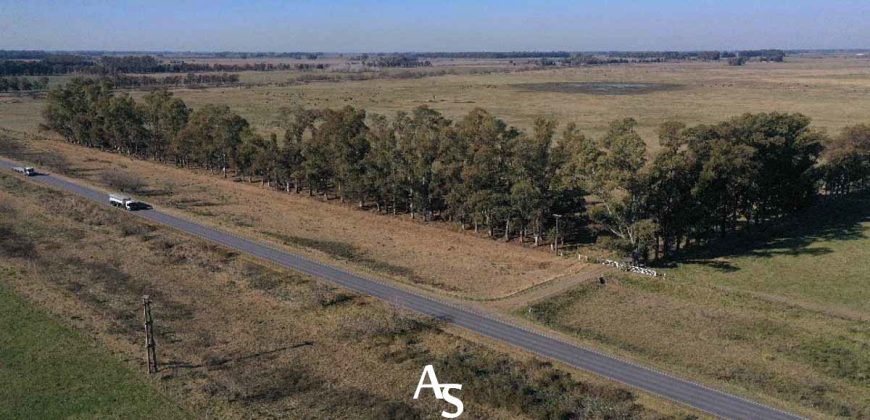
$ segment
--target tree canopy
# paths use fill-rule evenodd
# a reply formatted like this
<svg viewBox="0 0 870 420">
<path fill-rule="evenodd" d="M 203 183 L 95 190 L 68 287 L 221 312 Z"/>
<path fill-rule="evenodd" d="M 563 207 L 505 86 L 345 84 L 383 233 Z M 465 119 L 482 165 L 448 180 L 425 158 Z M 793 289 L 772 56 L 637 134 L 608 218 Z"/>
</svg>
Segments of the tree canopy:
<svg viewBox="0 0 870 420">
<path fill-rule="evenodd" d="M 664 122 L 659 130 L 660 151 L 650 155 L 633 119 L 613 121 L 601 137 L 587 137 L 571 123 L 560 131 L 556 121 L 540 118 L 527 133 L 510 126 L 482 108 L 473 109 L 455 122 L 425 106 L 389 117 L 349 106 L 339 109 L 307 109 L 297 106 L 282 108 L 277 125 L 285 134 L 262 136 L 227 106 L 209 105 L 193 110 L 167 90 L 152 91 L 136 103 L 129 95 L 113 93 L 110 81 L 77 79 L 49 91 L 43 126 L 80 145 L 252 179 L 274 188 L 347 201 L 382 212 L 405 213 L 425 221 L 442 220 L 508 240 L 532 238 L 534 245 L 579 239 L 593 232 L 603 244 L 639 262 L 671 257 L 676 250 L 796 214 L 821 195 L 846 194 L 867 188 L 870 177 L 870 125 L 856 125 L 831 138 L 810 126 L 810 119 L 800 114 L 772 113 L 747 114 L 715 124 L 689 127 L 677 121 Z"/>
</svg>

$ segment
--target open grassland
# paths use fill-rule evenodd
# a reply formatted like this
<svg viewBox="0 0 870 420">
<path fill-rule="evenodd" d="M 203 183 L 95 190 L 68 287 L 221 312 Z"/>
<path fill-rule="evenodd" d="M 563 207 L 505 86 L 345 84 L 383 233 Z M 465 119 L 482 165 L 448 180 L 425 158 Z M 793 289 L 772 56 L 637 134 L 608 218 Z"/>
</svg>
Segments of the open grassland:
<svg viewBox="0 0 870 420">
<path fill-rule="evenodd" d="M 313 107 L 359 106 L 371 112 L 391 114 L 424 105 L 440 111 L 457 119 L 475 107 L 482 107 L 511 124 L 527 128 L 537 116 L 553 117 L 563 124 L 574 122 L 587 133 L 598 134 L 614 119 L 632 117 L 638 119 L 640 132 L 649 143 L 655 146 L 655 128 L 667 119 L 677 119 L 689 124 L 710 123 L 747 112 L 801 112 L 811 117 L 816 126 L 834 131 L 848 125 L 865 121 L 870 113 L 870 60 L 853 58 L 790 58 L 784 63 L 751 63 L 744 67 L 730 67 L 723 63 L 673 63 L 572 68 L 505 73 L 452 75 L 402 80 L 387 79 L 334 83 L 315 83 L 293 86 L 264 86 L 191 90 L 179 89 L 175 93 L 193 107 L 216 103 L 228 105 L 262 130 L 270 130 L 281 106 L 296 104 Z M 39 100 L 3 98 L 0 102 L 0 126 L 21 130 L 34 130 L 39 121 Z M 673 89 L 617 94 L 605 91 L 577 92 L 570 84 L 591 82 L 604 83 L 648 83 L 671 85 Z M 285 82 L 296 77 L 295 73 L 269 72 L 251 75 L 249 82 Z M 566 83 L 564 91 L 535 89 L 531 85 Z"/>
<path fill-rule="evenodd" d="M 451 408 L 431 398 L 411 399 L 423 365 L 434 364 L 440 380 L 464 384 L 461 394 L 468 418 L 661 418 L 658 413 L 642 406 L 631 392 L 585 379 L 523 355 L 488 349 L 445 330 L 435 322 L 396 311 L 375 300 L 328 287 L 305 276 L 264 266 L 230 251 L 145 222 L 129 214 L 30 183 L 10 175 L 0 174 L 0 262 L 3 285 L 82 331 L 129 366 L 144 370 L 141 341 L 141 295 L 148 294 L 153 298 L 160 369 L 156 383 L 161 393 L 198 416 L 220 418 L 280 417 L 303 418 L 438 418 L 440 410 Z M 655 403 L 676 416 L 686 415 L 666 404 Z M 36 338 L 38 331 L 28 330 L 19 334 Z M 117 364 L 107 363 L 100 369 L 113 370 Z M 41 368 L 52 370 L 55 359 Z"/>
<path fill-rule="evenodd" d="M 180 419 L 190 417 L 174 403 L 164 397 L 139 376 L 102 349 L 93 348 L 89 340 L 39 310 L 12 293 L 4 284 L 20 275 L 17 271 L 0 262 L 0 385 L 0 418 L 8 419 L 61 418 L 141 418 Z"/>
<path fill-rule="evenodd" d="M 439 291 L 480 299 L 504 296 L 551 279 L 574 275 L 586 266 L 574 260 L 561 259 L 543 251 L 536 251 L 455 231 L 455 225 L 424 224 L 409 220 L 408 216 L 385 216 L 305 196 L 262 188 L 259 183 L 235 182 L 214 175 L 82 148 L 56 141 L 25 139 L 14 134 L 3 134 L 0 155 L 20 158 L 52 171 L 83 179 L 112 191 L 125 188 L 147 202 L 198 220 L 307 253 L 313 257 L 372 272 L 377 275 Z M 118 178 L 131 178 L 139 182 L 138 186 L 118 185 Z"/>
<path fill-rule="evenodd" d="M 14 157 L 115 191 L 118 178 L 136 181 L 134 195 L 182 215 L 354 269 L 433 290 L 476 299 L 492 299 L 527 290 L 529 299 L 504 300 L 499 307 L 572 335 L 587 343 L 747 395 L 788 406 L 813 418 L 827 416 L 870 417 L 870 342 L 868 201 L 864 198 L 827 206 L 779 232 L 761 245 L 725 244 L 668 271 L 666 279 L 620 277 L 603 288 L 586 284 L 566 292 L 566 286 L 580 283 L 592 273 L 587 265 L 515 246 L 452 231 L 436 223 L 425 225 L 399 217 L 380 216 L 311 198 L 269 191 L 253 184 L 222 179 L 213 174 L 183 170 L 38 138 L 42 101 L 25 98 L 0 98 L 0 127 L 9 129 L 0 140 L 0 155 Z M 867 120 L 870 110 L 870 60 L 828 59 L 790 59 L 785 63 L 751 63 L 745 67 L 728 67 L 721 63 L 670 63 L 368 81 L 175 91 L 193 108 L 210 103 L 228 104 L 262 131 L 279 131 L 272 125 L 281 106 L 335 107 L 351 105 L 386 114 L 427 105 L 456 119 L 475 107 L 483 107 L 514 125 L 527 128 L 536 117 L 543 116 L 576 123 L 589 134 L 599 134 L 611 119 L 634 116 L 646 141 L 655 148 L 655 127 L 669 118 L 690 124 L 709 123 L 747 112 L 801 112 L 812 118 L 814 126 L 832 131 Z M 250 309 L 251 295 L 277 308 L 291 296 L 306 296 L 309 283 L 291 287 L 282 282 L 264 292 L 249 284 L 238 255 L 227 258 L 211 257 L 222 292 L 248 303 L 221 304 L 207 312 L 231 314 L 241 326 L 255 325 L 259 310 Z M 371 302 L 355 296 L 349 302 L 319 307 L 299 319 L 316 324 L 326 319 L 324 327 L 305 326 L 297 336 L 274 332 L 297 328 L 276 320 L 250 331 L 238 331 L 244 342 L 237 347 L 220 341 L 220 353 L 243 354 L 243 348 L 281 347 L 261 336 L 304 343 L 353 312 L 362 302 L 369 311 Z M 404 333 L 380 347 L 424 346 L 429 355 L 439 354 L 432 343 L 453 342 L 451 334 Z M 180 376 L 202 371 L 215 376 L 229 411 L 243 397 L 225 397 L 242 379 L 203 368 L 178 370 Z M 382 396 L 396 392 L 399 373 L 386 371 L 393 384 L 379 391 Z M 340 361 L 350 353 L 340 352 L 334 357 L 314 364 L 321 367 Z M 198 293 L 203 284 L 187 279 L 182 284 Z M 200 408 L 212 398 L 195 393 Z M 607 84 L 621 83 L 620 92 L 607 92 Z M 346 386 L 361 388 L 360 382 L 344 382 Z M 310 351 L 304 346 L 293 350 L 294 354 Z M 299 413 L 319 413 L 320 406 Z M 229 334 L 215 322 L 207 325 Z M 283 316 L 298 316 L 286 307 Z M 174 285 L 178 275 L 166 272 Z M 138 235 L 124 240 L 139 244 Z M 193 354 L 208 353 L 200 347 Z"/>
<path fill-rule="evenodd" d="M 563 124 L 574 122 L 585 132 L 600 134 L 611 120 L 627 117 L 637 118 L 641 135 L 654 144 L 656 127 L 667 119 L 677 119 L 690 124 L 715 122 L 747 112 L 801 112 L 811 117 L 816 125 L 833 130 L 865 120 L 870 113 L 870 60 L 820 59 L 796 59 L 785 63 L 752 63 L 744 67 L 729 67 L 722 63 L 674 63 L 546 70 L 500 74 L 443 76 L 411 80 L 378 80 L 357 82 L 312 84 L 304 86 L 198 90 L 176 92 L 193 108 L 208 103 L 226 103 L 253 123 L 266 128 L 277 116 L 277 107 L 296 104 L 314 107 L 358 106 L 370 111 L 390 114 L 425 105 L 458 119 L 474 107 L 482 107 L 515 126 L 528 127 L 537 116 L 553 117 Z M 655 83 L 674 85 L 678 88 L 659 91 L 616 95 L 597 93 L 553 92 L 530 89 L 526 84 L 555 83 L 562 82 Z"/>
<path fill-rule="evenodd" d="M 693 282 L 707 286 L 755 293 L 762 296 L 777 296 L 784 301 L 831 312 L 852 315 L 870 320 L 870 195 L 865 194 L 859 196 L 823 203 L 810 209 L 804 214 L 767 234 L 769 239 L 746 241 L 730 241 L 688 258 L 678 269 L 667 270 L 668 276 L 679 282 Z"/>
<path fill-rule="evenodd" d="M 863 418 L 870 416 L 870 276 L 870 197 L 864 196 L 824 205 L 784 229 L 765 245 L 745 248 L 732 247 L 730 252 L 701 257 L 666 272 L 668 277 L 654 279 L 621 275 L 604 287 L 591 283 L 516 311 L 517 313 L 556 329 L 605 346 L 623 354 L 670 369 L 676 368 L 700 379 L 779 399 L 817 411 L 812 417 L 823 415 Z"/>
</svg>

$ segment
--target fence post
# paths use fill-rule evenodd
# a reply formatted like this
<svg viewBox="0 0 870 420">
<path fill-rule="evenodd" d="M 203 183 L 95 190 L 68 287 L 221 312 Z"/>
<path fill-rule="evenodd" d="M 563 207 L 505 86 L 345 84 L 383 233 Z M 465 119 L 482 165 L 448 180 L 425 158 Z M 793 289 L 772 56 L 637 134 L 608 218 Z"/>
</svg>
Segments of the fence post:
<svg viewBox="0 0 870 420">
<path fill-rule="evenodd" d="M 146 343 L 146 349 L 148 365 L 148 370 L 149 374 L 155 374 L 158 370 L 158 363 L 156 355 L 156 343 L 154 339 L 153 326 L 153 319 L 151 313 L 151 302 L 148 295 L 143 295 L 143 307 L 144 323 Z"/>
</svg>

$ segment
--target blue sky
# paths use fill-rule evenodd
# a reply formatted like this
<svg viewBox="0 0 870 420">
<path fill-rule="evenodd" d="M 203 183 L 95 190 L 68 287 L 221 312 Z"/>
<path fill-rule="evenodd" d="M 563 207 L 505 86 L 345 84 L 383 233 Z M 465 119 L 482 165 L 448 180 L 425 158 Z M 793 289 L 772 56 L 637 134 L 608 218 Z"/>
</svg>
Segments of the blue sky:
<svg viewBox="0 0 870 420">
<path fill-rule="evenodd" d="M 870 48 L 870 0 L 856 1 L 835 0 L 701 1 L 523 1 L 513 0 L 491 1 L 402 1 L 392 0 L 370 1 L 257 1 L 84 1 L 0 0 L 0 49 L 190 50 L 371 52 L 384 51 L 643 50 L 744 49 L 757 48 Z"/>
</svg>

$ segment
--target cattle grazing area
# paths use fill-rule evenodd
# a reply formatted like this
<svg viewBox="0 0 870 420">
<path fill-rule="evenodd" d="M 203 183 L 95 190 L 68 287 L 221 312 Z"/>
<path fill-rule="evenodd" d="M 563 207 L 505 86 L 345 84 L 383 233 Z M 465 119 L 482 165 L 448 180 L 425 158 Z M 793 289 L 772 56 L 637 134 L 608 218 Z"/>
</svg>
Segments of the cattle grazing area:
<svg viewBox="0 0 870 420">
<path fill-rule="evenodd" d="M 9 378 L 36 389 L 58 382 L 55 375 L 66 371 L 44 370 L 50 366 L 29 366 L 20 356 L 24 351 L 64 353 L 54 346 L 35 348 L 42 334 L 50 333 L 75 344 L 68 351 L 98 345 L 112 354 L 72 355 L 70 371 L 95 363 L 89 356 L 108 360 L 99 367 L 111 371 L 105 384 L 93 385 L 93 378 L 79 378 L 82 388 L 93 387 L 94 398 L 80 392 L 81 403 L 45 407 L 57 416 L 113 414 L 128 407 L 125 415 L 147 410 L 150 416 L 163 410 L 166 418 L 267 416 L 385 418 L 436 417 L 443 408 L 435 399 L 410 399 L 423 365 L 433 363 L 440 377 L 465 384 L 461 396 L 471 417 L 590 417 L 660 418 L 661 414 L 643 406 L 640 399 L 627 391 L 591 380 L 519 354 L 490 349 L 449 332 L 435 321 L 404 314 L 376 300 L 337 290 L 299 274 L 268 267 L 217 246 L 145 222 L 127 213 L 22 180 L 12 175 L 0 174 L 0 275 L 4 285 L 0 359 L 4 364 L 3 374 L 31 372 L 34 376 Z M 143 384 L 145 365 L 142 325 L 142 295 L 151 296 L 160 370 Z M 11 318 L 20 304 L 8 297 L 9 291 L 21 296 L 59 321 L 47 321 L 41 314 L 32 321 L 49 325 L 49 330 L 12 328 L 22 321 Z M 103 405 L 114 393 L 102 389 L 118 380 L 117 399 L 130 405 Z M 2 405 L 13 418 L 27 412 L 27 407 Z M 14 398 L 16 390 L 3 389 L 0 400 Z M 38 396 L 51 397 L 52 388 L 44 388 Z M 660 406 L 672 414 L 681 414 L 679 408 Z M 132 370 L 144 372 L 139 380 L 128 372 Z"/>
</svg>

